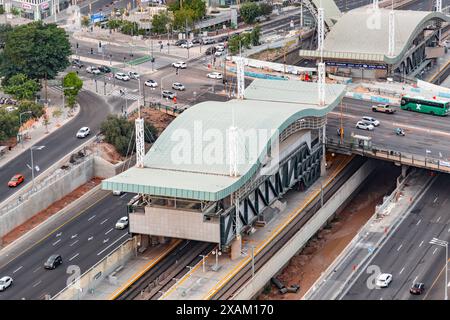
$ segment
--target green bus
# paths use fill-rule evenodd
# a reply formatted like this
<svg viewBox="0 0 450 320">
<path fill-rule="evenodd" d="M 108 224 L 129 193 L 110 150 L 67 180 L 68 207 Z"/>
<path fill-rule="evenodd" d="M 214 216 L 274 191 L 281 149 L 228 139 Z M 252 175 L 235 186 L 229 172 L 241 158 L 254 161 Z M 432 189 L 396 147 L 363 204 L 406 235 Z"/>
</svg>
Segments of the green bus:
<svg viewBox="0 0 450 320">
<path fill-rule="evenodd" d="M 421 98 L 419 97 L 410 97 L 406 95 L 401 98 L 401 109 L 410 111 L 414 111 L 434 115 L 445 116 L 449 114 L 450 103 L 448 102 L 438 100 Z"/>
</svg>

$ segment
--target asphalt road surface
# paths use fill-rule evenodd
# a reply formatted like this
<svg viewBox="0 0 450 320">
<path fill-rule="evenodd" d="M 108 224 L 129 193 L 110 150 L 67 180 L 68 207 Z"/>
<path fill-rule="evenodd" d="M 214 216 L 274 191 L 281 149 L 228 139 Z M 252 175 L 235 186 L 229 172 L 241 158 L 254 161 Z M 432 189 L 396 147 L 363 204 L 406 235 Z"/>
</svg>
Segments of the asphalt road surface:
<svg viewBox="0 0 450 320">
<path fill-rule="evenodd" d="M 376 113 L 371 111 L 371 107 L 374 103 L 346 98 L 343 100 L 342 117 L 344 129 L 344 140 L 349 140 L 352 133 L 360 135 L 372 137 L 372 142 L 374 146 L 409 154 L 431 157 L 445 161 L 450 158 L 450 134 L 448 130 L 450 127 L 450 117 L 443 117 L 435 116 L 402 110 L 398 107 L 393 107 L 398 111 L 393 114 Z M 333 140 L 338 141 L 337 130 L 341 122 L 341 109 L 338 105 L 328 116 L 327 135 Z M 376 127 L 374 131 L 361 130 L 356 128 L 356 123 L 364 116 L 372 116 L 380 121 L 380 126 Z M 397 136 L 394 130 L 398 127 L 403 128 L 405 132 L 406 136 Z M 427 154 L 427 150 L 432 152 Z"/>
<path fill-rule="evenodd" d="M 393 280 L 388 288 L 377 288 L 369 289 L 375 277 L 373 273 L 363 272 L 344 297 L 344 299 L 366 300 L 421 299 L 444 299 L 443 271 L 445 260 L 445 248 L 428 244 L 432 238 L 436 238 L 446 241 L 450 241 L 450 215 L 448 209 L 450 202 L 450 193 L 448 189 L 450 182 L 450 175 L 441 174 L 411 211 L 395 232 L 373 258 L 369 265 L 379 267 L 380 272 L 392 274 Z M 422 282 L 426 285 L 424 294 L 416 296 L 408 292 L 414 282 Z"/>
<path fill-rule="evenodd" d="M 126 215 L 126 204 L 133 195 L 127 193 L 120 196 L 113 196 L 109 193 L 96 203 L 78 214 L 75 218 L 68 223 L 61 226 L 47 235 L 43 236 L 40 241 L 26 249 L 20 255 L 10 258 L 8 262 L 0 267 L 0 276 L 11 276 L 13 280 L 13 285 L 5 291 L 0 293 L 0 300 L 37 299 L 44 299 L 47 294 L 54 296 L 67 285 L 67 281 L 71 273 L 67 273 L 67 268 L 71 265 L 80 267 L 80 275 L 109 253 L 129 237 L 128 228 L 119 231 L 113 227 L 119 218 Z M 49 256 L 56 253 L 62 256 L 63 264 L 53 270 L 44 269 L 44 264 Z"/>
<path fill-rule="evenodd" d="M 76 133 L 81 127 L 86 126 L 90 127 L 92 135 L 98 132 L 101 123 L 111 112 L 119 112 L 121 99 L 114 97 L 109 98 L 107 101 L 92 92 L 86 91 L 81 91 L 79 95 L 78 100 L 81 109 L 77 117 L 34 145 L 44 145 L 45 149 L 33 151 L 34 163 L 39 166 L 40 171 L 34 173 L 36 177 L 60 159 L 80 145 L 86 141 L 75 137 Z M 31 156 L 29 151 L 26 151 L 11 160 L 0 169 L 0 202 L 6 199 L 27 183 L 31 181 L 31 173 L 27 165 L 31 163 Z M 19 172 L 25 176 L 25 182 L 15 188 L 9 188 L 7 184 L 11 177 Z"/>
</svg>

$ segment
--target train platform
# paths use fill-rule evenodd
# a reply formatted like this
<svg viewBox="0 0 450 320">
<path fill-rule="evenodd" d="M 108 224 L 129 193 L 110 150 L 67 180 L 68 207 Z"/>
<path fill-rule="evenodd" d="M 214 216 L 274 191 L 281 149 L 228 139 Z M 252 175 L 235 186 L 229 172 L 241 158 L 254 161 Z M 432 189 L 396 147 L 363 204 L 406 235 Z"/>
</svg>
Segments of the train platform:
<svg viewBox="0 0 450 320">
<path fill-rule="evenodd" d="M 316 181 L 310 188 L 303 192 L 289 192 L 278 202 L 274 206 L 281 211 L 274 215 L 272 219 L 263 227 L 256 227 L 255 232 L 243 238 L 242 243 L 241 256 L 233 261 L 229 254 L 225 254 L 217 256 L 213 254 L 214 250 L 194 266 L 189 266 L 190 271 L 184 276 L 173 286 L 167 291 L 163 293 L 160 299 L 175 300 L 205 300 L 210 299 L 242 268 L 252 259 L 252 251 L 255 256 L 277 236 L 294 218 L 300 214 L 307 205 L 320 195 L 322 186 L 324 189 L 346 166 L 350 162 L 351 158 L 340 155 L 334 156 L 332 162 L 328 162 L 328 168 L 323 176 Z"/>
<path fill-rule="evenodd" d="M 112 277 L 107 277 L 94 289 L 96 290 L 91 293 L 84 295 L 83 300 L 113 300 L 116 298 L 143 274 L 154 266 L 169 253 L 179 244 L 180 240 L 175 239 L 165 244 L 162 244 L 148 248 L 144 253 L 134 257 L 125 263 L 119 271 Z"/>
</svg>

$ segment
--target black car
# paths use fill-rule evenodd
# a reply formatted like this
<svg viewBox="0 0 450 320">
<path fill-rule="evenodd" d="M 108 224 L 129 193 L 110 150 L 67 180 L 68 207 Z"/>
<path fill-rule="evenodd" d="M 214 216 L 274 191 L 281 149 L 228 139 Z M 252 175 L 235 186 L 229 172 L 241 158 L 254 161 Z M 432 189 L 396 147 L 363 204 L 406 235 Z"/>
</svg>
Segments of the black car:
<svg viewBox="0 0 450 320">
<path fill-rule="evenodd" d="M 197 38 L 193 38 L 191 42 L 194 44 L 200 44 L 201 42 L 201 38 L 195 37 Z"/>
<path fill-rule="evenodd" d="M 74 67 L 83 68 L 84 66 L 84 65 L 80 60 L 76 59 L 74 59 L 73 61 L 72 59 L 72 64 Z"/>
<path fill-rule="evenodd" d="M 424 283 L 414 283 L 412 287 L 410 289 L 410 293 L 412 294 L 419 295 L 423 293 L 425 288 Z"/>
<path fill-rule="evenodd" d="M 228 35 L 224 35 L 226 36 L 223 36 L 220 38 L 218 42 L 223 42 L 228 41 L 229 38 Z"/>
<path fill-rule="evenodd" d="M 109 67 L 105 66 L 99 66 L 98 69 L 99 70 L 103 73 L 111 73 L 112 71 Z"/>
<path fill-rule="evenodd" d="M 176 47 L 177 46 L 180 46 L 185 43 L 187 43 L 187 40 L 186 39 L 182 39 L 175 42 Z"/>
<path fill-rule="evenodd" d="M 44 265 L 45 269 L 54 269 L 63 263 L 61 255 L 57 254 L 53 254 L 55 255 L 51 255 L 45 263 Z"/>
<path fill-rule="evenodd" d="M 214 47 L 209 47 L 205 52 L 206 55 L 210 55 L 215 54 L 215 53 L 217 49 Z"/>
</svg>

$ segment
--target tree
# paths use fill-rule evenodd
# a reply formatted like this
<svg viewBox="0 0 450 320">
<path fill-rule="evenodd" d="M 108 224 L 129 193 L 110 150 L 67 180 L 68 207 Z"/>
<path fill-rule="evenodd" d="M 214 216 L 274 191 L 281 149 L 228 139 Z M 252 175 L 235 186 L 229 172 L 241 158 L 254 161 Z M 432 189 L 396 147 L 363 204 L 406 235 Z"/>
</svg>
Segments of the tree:
<svg viewBox="0 0 450 320">
<path fill-rule="evenodd" d="M 138 23 L 137 22 L 123 21 L 120 31 L 125 34 L 130 35 L 138 35 L 139 27 Z"/>
<path fill-rule="evenodd" d="M 13 30 L 7 33 L 5 47 L 1 55 L 0 73 L 4 76 L 6 81 L 15 74 L 22 73 L 31 79 L 52 79 L 61 71 L 67 68 L 70 64 L 68 57 L 71 55 L 71 48 L 67 34 L 64 29 L 58 27 L 54 24 L 45 24 L 41 21 L 40 21 L 14 27 Z"/>
<path fill-rule="evenodd" d="M 169 5 L 169 10 L 175 13 L 180 10 L 190 9 L 191 14 L 190 18 L 194 21 L 200 20 L 202 18 L 206 15 L 206 5 L 205 1 L 201 0 L 183 0 L 183 6 L 181 9 L 180 4 L 180 0 L 176 0 L 176 1 L 170 4 Z"/>
<path fill-rule="evenodd" d="M 67 97 L 67 104 L 71 110 L 74 108 L 77 96 L 83 85 L 83 82 L 78 76 L 75 72 L 70 72 L 64 77 L 63 81 L 64 93 L 65 97 Z"/>
<path fill-rule="evenodd" d="M 90 20 L 88 16 L 83 16 L 81 20 L 81 24 L 82 26 L 87 28 L 87 26 L 88 28 L 90 24 Z"/>
<path fill-rule="evenodd" d="M 120 28 L 122 26 L 123 22 L 123 20 L 115 19 L 111 19 L 113 20 L 109 20 L 107 23 L 108 28 L 111 29 L 115 30 Z"/>
<path fill-rule="evenodd" d="M 182 7 L 184 8 L 179 10 L 174 13 L 174 28 L 178 30 L 185 31 L 186 31 L 186 26 L 192 26 L 193 24 L 193 19 L 194 13 L 192 9 Z"/>
<path fill-rule="evenodd" d="M 19 127 L 19 118 L 17 112 L 9 112 L 3 109 L 0 109 L 0 141 L 4 141 L 8 139 L 17 135 Z"/>
<path fill-rule="evenodd" d="M 170 18 L 166 12 L 162 12 L 159 14 L 157 14 L 153 16 L 152 23 L 152 27 L 151 29 L 152 33 L 157 34 L 163 34 L 167 32 L 167 30 L 166 25 L 171 22 Z"/>
<path fill-rule="evenodd" d="M 261 29 L 260 25 L 258 23 L 253 29 L 250 34 L 251 45 L 253 46 L 257 46 L 260 45 Z"/>
<path fill-rule="evenodd" d="M 240 9 L 240 13 L 244 22 L 251 25 L 260 14 L 260 7 L 255 3 L 249 2 L 243 3 Z"/>
<path fill-rule="evenodd" d="M 259 11 L 260 15 L 265 16 L 270 16 L 273 10 L 273 6 L 267 3 L 263 2 L 264 3 L 260 3 L 259 7 Z"/>
<path fill-rule="evenodd" d="M 228 49 L 231 54 L 237 54 L 239 51 L 240 47 L 242 44 L 242 38 L 240 34 L 236 34 L 232 36 L 231 37 L 228 42 Z"/>
<path fill-rule="evenodd" d="M 9 32 L 13 29 L 11 25 L 9 24 L 1 24 L 0 27 L 0 43 L 3 44 L 6 42 L 6 37 Z"/>
<path fill-rule="evenodd" d="M 25 121 L 31 118 L 38 119 L 44 114 L 44 109 L 43 105 L 38 104 L 32 101 L 21 101 L 18 106 L 18 109 L 16 110 L 17 114 L 28 111 L 31 111 L 31 114 L 24 114 L 22 117 L 22 121 Z"/>
<path fill-rule="evenodd" d="M 40 85 L 34 80 L 30 79 L 25 75 L 20 73 L 11 77 L 6 83 L 3 88 L 5 93 L 13 95 L 17 99 L 21 100 L 24 99 L 31 100 L 35 98 L 36 94 L 40 89 Z"/>
</svg>

